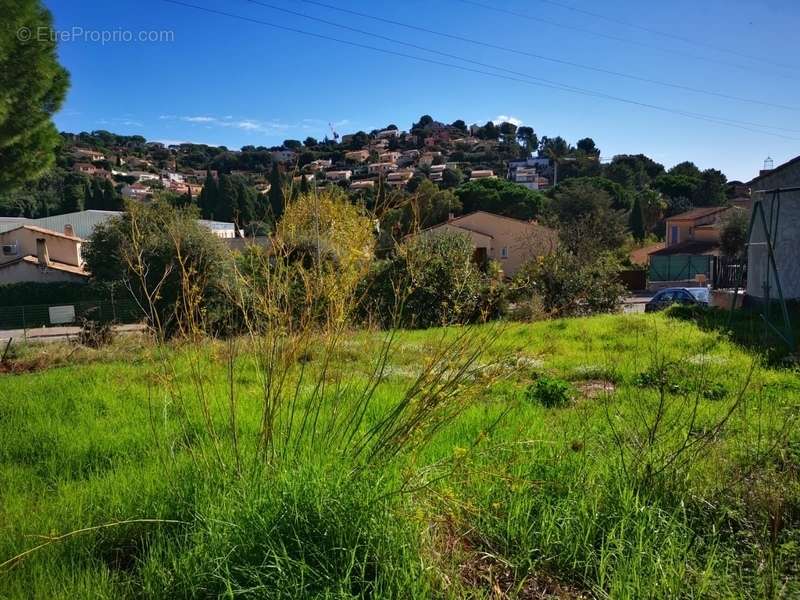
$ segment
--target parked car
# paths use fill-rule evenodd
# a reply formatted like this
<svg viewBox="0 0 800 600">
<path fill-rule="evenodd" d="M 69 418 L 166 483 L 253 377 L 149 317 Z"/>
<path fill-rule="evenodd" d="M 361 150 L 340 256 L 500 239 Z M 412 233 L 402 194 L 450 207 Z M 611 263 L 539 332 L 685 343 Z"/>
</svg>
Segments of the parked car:
<svg viewBox="0 0 800 600">
<path fill-rule="evenodd" d="M 653 312 L 665 309 L 674 304 L 708 306 L 710 297 L 708 288 L 699 287 L 697 288 L 668 288 L 660 290 L 645 306 L 645 312 Z"/>
</svg>

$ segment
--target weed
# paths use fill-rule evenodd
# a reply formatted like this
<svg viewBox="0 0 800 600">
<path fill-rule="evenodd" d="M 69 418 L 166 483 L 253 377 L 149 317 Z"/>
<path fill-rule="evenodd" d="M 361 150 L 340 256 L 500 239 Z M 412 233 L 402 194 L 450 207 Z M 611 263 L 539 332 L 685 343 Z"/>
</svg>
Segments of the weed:
<svg viewBox="0 0 800 600">
<path fill-rule="evenodd" d="M 542 376 L 528 387 L 526 394 L 527 400 L 537 402 L 547 408 L 561 407 L 567 405 L 572 399 L 574 395 L 574 391 L 572 387 L 568 382 L 561 379 L 546 376 Z"/>
</svg>

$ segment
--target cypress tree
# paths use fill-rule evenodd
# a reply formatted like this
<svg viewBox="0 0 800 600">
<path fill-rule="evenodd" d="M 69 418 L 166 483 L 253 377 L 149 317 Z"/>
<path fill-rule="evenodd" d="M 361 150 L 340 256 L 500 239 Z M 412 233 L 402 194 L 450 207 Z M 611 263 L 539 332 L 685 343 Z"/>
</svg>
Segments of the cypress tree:
<svg viewBox="0 0 800 600">
<path fill-rule="evenodd" d="M 640 197 L 637 193 L 632 207 L 629 219 L 629 227 L 633 236 L 636 241 L 640 242 L 644 240 L 645 236 L 644 221 Z"/>
<path fill-rule="evenodd" d="M 203 188 L 198 199 L 198 205 L 204 218 L 208 219 L 212 218 L 218 203 L 218 187 L 216 179 L 212 175 L 210 170 L 207 170 L 206 176 Z"/>
<path fill-rule="evenodd" d="M 214 212 L 214 218 L 221 221 L 229 222 L 234 220 L 238 213 L 238 196 L 235 183 L 230 175 L 220 174 L 219 181 L 216 210 Z"/>
<path fill-rule="evenodd" d="M 106 179 L 103 183 L 102 188 L 102 210 L 108 210 L 112 211 L 117 210 L 121 210 L 121 198 L 117 192 L 111 180 Z"/>
<path fill-rule="evenodd" d="M 285 204 L 285 198 L 283 188 L 282 176 L 277 162 L 274 162 L 272 168 L 270 179 L 269 204 L 275 221 L 279 220 L 284 212 Z"/>
</svg>

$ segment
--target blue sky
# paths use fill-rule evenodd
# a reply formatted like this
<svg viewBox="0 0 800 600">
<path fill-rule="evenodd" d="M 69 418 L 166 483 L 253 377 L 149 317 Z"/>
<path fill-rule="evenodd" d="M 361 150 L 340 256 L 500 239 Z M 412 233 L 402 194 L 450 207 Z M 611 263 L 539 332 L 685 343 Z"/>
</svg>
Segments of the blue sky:
<svg viewBox="0 0 800 600">
<path fill-rule="evenodd" d="M 668 166 L 684 160 L 722 169 L 730 179 L 751 179 L 769 154 L 778 164 L 800 154 L 800 54 L 795 39 L 800 26 L 800 4 L 793 0 L 673 0 L 669 2 L 622 0 L 474 0 L 500 11 L 457 0 L 410 0 L 387 2 L 360 0 L 326 0 L 330 5 L 573 63 L 784 106 L 780 107 L 738 101 L 629 79 L 403 28 L 295 0 L 261 0 L 266 3 L 488 65 L 480 66 L 280 12 L 246 0 L 181 0 L 195 5 L 380 48 L 503 75 L 511 80 L 345 45 L 157 0 L 46 0 L 61 36 L 60 58 L 72 75 L 72 89 L 55 122 L 65 131 L 104 129 L 168 142 L 188 141 L 229 146 L 280 144 L 283 139 L 323 138 L 331 121 L 340 133 L 378 128 L 394 122 L 404 130 L 423 113 L 448 123 L 460 117 L 470 123 L 510 117 L 534 128 L 539 135 L 560 135 L 572 142 L 591 136 L 607 158 L 618 153 L 644 153 Z M 516 81 L 531 77 L 661 107 L 755 125 L 729 126 L 594 96 Z M 170 32 L 164 42 L 98 42 L 96 32 Z M 600 12 L 606 19 L 580 11 Z"/>
</svg>

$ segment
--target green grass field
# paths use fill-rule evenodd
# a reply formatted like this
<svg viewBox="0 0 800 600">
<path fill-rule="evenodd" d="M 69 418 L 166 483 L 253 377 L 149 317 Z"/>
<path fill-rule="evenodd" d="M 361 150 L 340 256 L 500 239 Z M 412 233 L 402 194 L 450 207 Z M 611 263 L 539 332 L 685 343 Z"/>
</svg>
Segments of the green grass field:
<svg viewBox="0 0 800 600">
<path fill-rule="evenodd" d="M 15 374 L 0 375 L 0 564 L 0 598 L 254 597 L 311 598 L 798 598 L 800 593 L 800 439 L 795 423 L 800 405 L 800 372 L 767 366 L 756 354 L 696 325 L 659 315 L 621 315 L 539 323 L 399 333 L 388 352 L 384 369 L 351 439 L 336 432 L 358 406 L 383 347 L 383 333 L 349 333 L 327 352 L 321 341 L 286 369 L 286 388 L 298 401 L 277 419 L 271 451 L 258 444 L 264 418 L 264 386 L 251 345 L 241 340 L 236 357 L 224 342 L 170 348 L 165 355 L 134 337 L 99 351 L 52 346 L 24 349 Z M 445 404 L 429 412 L 423 425 L 386 437 L 384 446 L 366 436 L 399 405 L 443 348 L 461 334 L 481 352 L 466 370 L 442 362 L 437 375 L 455 382 Z M 409 405 L 432 401 L 419 395 Z"/>
</svg>

